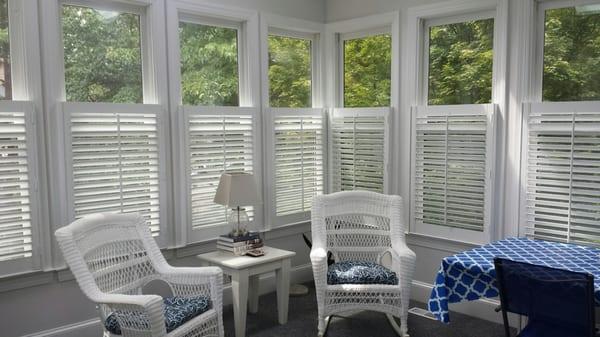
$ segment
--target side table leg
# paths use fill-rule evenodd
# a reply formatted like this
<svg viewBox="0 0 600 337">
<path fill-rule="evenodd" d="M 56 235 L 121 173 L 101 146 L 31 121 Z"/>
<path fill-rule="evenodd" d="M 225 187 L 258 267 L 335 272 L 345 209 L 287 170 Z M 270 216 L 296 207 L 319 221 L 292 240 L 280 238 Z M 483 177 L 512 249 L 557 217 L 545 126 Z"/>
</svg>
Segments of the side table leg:
<svg viewBox="0 0 600 337">
<path fill-rule="evenodd" d="M 291 259 L 286 259 L 282 261 L 282 267 L 276 270 L 277 293 L 278 313 L 278 320 L 281 325 L 286 324 L 288 319 L 289 290 L 290 285 L 290 281 Z"/>
<path fill-rule="evenodd" d="M 232 280 L 231 284 L 235 326 L 235 337 L 245 337 L 247 311 L 249 279 L 247 270 L 241 270 L 232 275 Z"/>
<path fill-rule="evenodd" d="M 259 298 L 259 282 L 260 276 L 258 275 L 253 275 L 249 277 L 249 297 L 248 301 L 249 305 L 249 312 L 254 314 L 258 312 Z"/>
</svg>

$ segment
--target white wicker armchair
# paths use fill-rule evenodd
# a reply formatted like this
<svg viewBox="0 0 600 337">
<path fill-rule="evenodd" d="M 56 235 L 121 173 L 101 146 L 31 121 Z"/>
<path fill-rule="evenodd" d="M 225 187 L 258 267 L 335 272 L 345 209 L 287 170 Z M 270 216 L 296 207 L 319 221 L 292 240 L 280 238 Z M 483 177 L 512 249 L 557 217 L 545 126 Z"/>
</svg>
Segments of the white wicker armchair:
<svg viewBox="0 0 600 337">
<path fill-rule="evenodd" d="M 318 306 L 318 327 L 319 337 L 324 335 L 331 315 L 352 310 L 371 310 L 385 313 L 396 332 L 402 336 L 407 336 L 407 320 L 409 299 L 416 258 L 415 254 L 406 246 L 402 199 L 398 196 L 390 196 L 364 191 L 351 191 L 319 196 L 314 199 L 312 211 L 312 249 L 310 255 L 313 268 Z M 372 262 L 386 266 L 397 274 L 398 284 L 391 285 L 379 284 L 328 284 L 327 279 L 328 266 L 327 253 L 331 252 L 336 262 L 351 261 Z M 394 318 L 399 316 L 401 323 L 399 327 Z"/>
<path fill-rule="evenodd" d="M 114 335 L 105 330 L 104 336 L 141 337 L 168 337 L 224 336 L 222 316 L 222 271 L 215 267 L 189 268 L 174 268 L 166 262 L 142 217 L 135 214 L 96 214 L 78 220 L 67 226 L 57 230 L 55 234 L 66 261 L 85 295 L 98 305 L 102 323 L 110 315 L 114 315 L 121 331 L 121 335 Z M 168 284 L 174 296 L 185 298 L 204 296 L 209 299 L 211 305 L 209 310 L 191 319 L 169 333 L 166 333 L 163 298 L 157 295 L 141 295 L 142 287 L 155 280 L 162 280 Z"/>
</svg>

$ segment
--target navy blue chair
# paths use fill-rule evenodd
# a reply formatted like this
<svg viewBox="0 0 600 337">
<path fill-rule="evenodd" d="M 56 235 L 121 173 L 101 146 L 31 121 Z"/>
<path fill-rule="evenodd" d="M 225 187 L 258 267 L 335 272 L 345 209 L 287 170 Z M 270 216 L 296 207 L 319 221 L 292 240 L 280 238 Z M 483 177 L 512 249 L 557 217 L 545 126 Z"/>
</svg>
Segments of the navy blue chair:
<svg viewBox="0 0 600 337">
<path fill-rule="evenodd" d="M 508 312 L 514 313 L 528 317 L 528 323 L 517 337 L 595 337 L 595 310 L 593 276 L 585 273 L 581 273 L 518 262 L 499 258 L 495 258 L 494 263 L 500 294 L 502 312 L 506 336 L 510 337 L 510 331 L 507 316 Z"/>
</svg>

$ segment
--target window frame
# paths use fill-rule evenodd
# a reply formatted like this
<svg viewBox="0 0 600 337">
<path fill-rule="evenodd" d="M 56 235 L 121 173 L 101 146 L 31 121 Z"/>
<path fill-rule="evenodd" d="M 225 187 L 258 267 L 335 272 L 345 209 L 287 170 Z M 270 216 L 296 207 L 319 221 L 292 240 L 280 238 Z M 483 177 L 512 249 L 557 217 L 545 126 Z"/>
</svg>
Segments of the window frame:
<svg viewBox="0 0 600 337">
<path fill-rule="evenodd" d="M 389 35 L 391 40 L 390 51 L 393 60 L 393 49 L 394 51 L 393 42 L 393 34 L 392 25 L 383 25 L 378 27 L 355 31 L 340 33 L 337 34 L 338 51 L 338 69 L 337 71 L 338 91 L 336 98 L 337 102 L 335 106 L 342 108 L 360 108 L 358 107 L 345 107 L 345 42 L 349 40 L 353 40 L 366 38 L 381 35 Z M 390 106 L 393 106 L 392 99 L 393 85 L 390 85 Z M 395 76 L 392 71 L 394 61 L 392 61 L 390 75 L 390 80 L 393 84 L 392 78 Z"/>
<path fill-rule="evenodd" d="M 469 13 L 449 16 L 445 17 L 439 17 L 423 20 L 423 46 L 421 58 L 422 66 L 421 71 L 422 75 L 421 84 L 422 82 L 419 105 L 429 105 L 429 82 L 430 36 L 429 32 L 431 27 L 454 24 L 490 19 L 494 19 L 494 39 L 492 49 L 494 52 L 492 68 L 492 84 L 490 102 L 481 104 L 490 104 L 494 102 L 494 92 L 493 87 L 496 82 L 497 71 L 494 65 L 496 60 L 495 51 L 497 46 L 496 43 L 496 10 L 486 10 L 473 13 Z"/>
<path fill-rule="evenodd" d="M 535 21 L 533 31 L 534 29 L 534 39 L 535 43 L 531 74 L 532 78 L 532 83 L 531 94 L 529 98 L 531 102 L 543 102 L 543 85 L 545 37 L 545 14 L 546 10 L 565 8 L 595 4 L 600 4 L 599 0 L 529 0 L 531 1 L 535 1 L 535 8 L 534 13 Z M 554 101 L 547 101 L 548 103 L 552 103 Z"/>
<path fill-rule="evenodd" d="M 259 15 L 256 11 L 192 2 L 184 0 L 169 0 L 166 10 L 166 22 L 169 92 L 169 112 L 173 137 L 171 147 L 173 180 L 173 224 L 171 230 L 173 234 L 172 246 L 179 248 L 191 244 L 213 239 L 216 232 L 203 236 L 192 233 L 189 205 L 189 170 L 186 166 L 188 155 L 185 151 L 188 140 L 188 131 L 187 119 L 182 111 L 188 110 L 224 112 L 238 110 L 240 115 L 249 108 L 259 108 L 261 103 L 260 84 L 259 37 L 257 33 L 259 29 Z M 216 106 L 182 106 L 179 28 L 180 19 L 193 19 L 198 23 L 229 28 L 238 27 L 238 52 L 239 106 L 220 107 Z M 258 186 L 262 185 L 263 178 L 262 173 L 262 119 L 261 114 L 257 114 L 253 121 L 254 131 L 254 166 L 253 170 Z M 254 222 L 263 223 L 263 207 L 255 207 Z"/>
</svg>

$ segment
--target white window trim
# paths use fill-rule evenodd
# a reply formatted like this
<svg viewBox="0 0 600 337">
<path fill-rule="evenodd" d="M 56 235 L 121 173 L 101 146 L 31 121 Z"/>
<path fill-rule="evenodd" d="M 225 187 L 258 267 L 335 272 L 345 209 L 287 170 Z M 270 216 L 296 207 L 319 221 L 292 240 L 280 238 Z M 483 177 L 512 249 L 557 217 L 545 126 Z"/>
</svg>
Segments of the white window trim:
<svg viewBox="0 0 600 337">
<path fill-rule="evenodd" d="M 70 131 L 65 128 L 66 124 L 62 116 L 60 103 L 66 101 L 65 88 L 64 51 L 62 39 L 62 4 L 70 1 L 56 0 L 40 1 L 40 12 L 45 14 L 40 16 L 41 47 L 45 52 L 42 60 L 44 103 L 46 118 L 45 128 L 47 132 L 46 140 L 48 149 L 53 155 L 47 158 L 49 182 L 49 195 L 55 196 L 49 200 L 49 236 L 53 238 L 54 231 L 72 221 L 67 203 L 69 192 L 66 155 L 65 149 L 68 144 L 65 135 Z M 142 14 L 141 23 L 143 87 L 144 95 L 144 104 L 158 104 L 165 108 L 168 101 L 167 82 L 163 79 L 167 78 L 165 35 L 165 0 L 114 0 L 109 2 L 97 0 L 84 0 L 87 6 L 100 7 L 104 9 L 113 8 L 128 8 L 130 12 L 133 7 L 139 8 Z M 64 259 L 54 240 L 52 240 L 52 255 L 48 262 L 47 270 L 65 268 Z M 166 225 L 171 222 L 170 205 L 166 205 L 167 215 L 160 221 Z M 166 228 L 161 234 L 166 246 L 170 241 L 171 232 Z M 167 130 L 164 139 L 166 147 L 171 146 Z M 167 176 L 171 175 L 169 166 L 165 164 L 164 169 Z M 170 193 L 169 186 L 160 193 Z M 167 197 L 170 204 L 173 198 Z M 169 152 L 167 152 L 167 162 L 169 157 Z"/>
<path fill-rule="evenodd" d="M 166 22 L 169 83 L 171 129 L 173 134 L 171 151 L 172 155 L 172 171 L 177 178 L 173 178 L 174 191 L 173 204 L 174 220 L 173 225 L 174 239 L 172 243 L 174 247 L 183 247 L 190 243 L 201 239 L 192 236 L 190 225 L 191 216 L 189 212 L 189 169 L 186 165 L 187 155 L 184 150 L 188 141 L 187 134 L 187 120 L 181 106 L 181 81 L 180 58 L 179 25 L 180 21 L 204 23 L 210 25 L 238 29 L 239 101 L 241 107 L 183 107 L 183 109 L 210 110 L 225 112 L 231 109 L 260 108 L 261 98 L 260 94 L 259 27 L 259 12 L 230 7 L 208 4 L 201 4 L 195 1 L 187 0 L 168 0 L 167 5 Z M 262 185 L 262 173 L 260 164 L 262 160 L 262 151 L 258 144 L 262 144 L 261 133 L 262 120 L 260 114 L 254 117 L 255 147 L 253 155 L 255 164 L 254 171 L 258 186 Z M 255 211 L 255 221 L 262 221 L 263 217 L 259 207 Z M 213 233 L 207 233 L 206 241 L 214 237 Z"/>
<path fill-rule="evenodd" d="M 401 43 L 400 12 L 390 12 L 381 14 L 330 23 L 325 26 L 326 77 L 328 81 L 325 90 L 325 106 L 329 108 L 342 107 L 343 99 L 343 82 L 341 78 L 343 69 L 343 55 L 341 41 L 342 36 L 354 38 L 380 34 L 384 32 L 390 33 L 392 41 L 391 52 L 392 57 L 391 72 L 390 112 L 388 121 L 393 131 L 389 140 L 391 144 L 402 144 L 401 134 L 405 132 L 410 134 L 410 117 L 405 125 L 400 124 L 401 116 L 401 87 L 400 83 L 401 66 L 401 62 L 405 57 L 401 50 Z M 401 160 L 401 158 L 408 158 L 410 154 L 408 145 L 401 147 L 406 150 L 391 152 L 388 162 L 388 170 L 395 173 L 390 175 L 386 182 L 385 190 L 392 194 L 399 194 L 402 189 L 400 177 L 409 175 L 410 169 L 410 164 L 408 160 Z M 408 194 L 402 196 L 408 205 Z M 408 213 L 405 220 L 408 221 Z"/>
<path fill-rule="evenodd" d="M 456 0 L 410 8 L 407 13 L 408 18 L 404 32 L 404 55 L 401 75 L 402 83 L 409 83 L 408 87 L 403 89 L 400 99 L 402 103 L 397 126 L 399 138 L 395 143 L 402 144 L 400 154 L 397 158 L 397 170 L 400 174 L 399 191 L 404 200 L 410 200 L 410 206 L 412 210 L 412 184 L 410 174 L 401 174 L 411 170 L 412 162 L 405 159 L 403 163 L 401 158 L 410 158 L 411 130 L 410 112 L 413 106 L 423 103 L 423 66 L 425 21 L 448 18 L 491 10 L 495 12 L 494 35 L 494 50 L 492 94 L 492 103 L 497 105 L 497 120 L 495 150 L 496 156 L 494 186 L 504 186 L 505 180 L 505 158 L 507 130 L 507 85 L 506 81 L 508 52 L 507 47 L 508 21 L 508 0 Z M 490 224 L 491 228 L 490 241 L 504 237 L 504 190 L 499 190 L 492 197 L 490 201 L 492 205 Z M 414 220 L 407 215 L 406 221 L 412 224 Z M 410 225 L 409 232 L 414 232 L 414 226 Z"/>
<path fill-rule="evenodd" d="M 325 58 L 325 48 L 323 48 L 323 37 L 325 29 L 325 24 L 300 19 L 270 14 L 261 14 L 260 23 L 261 61 L 261 80 L 263 116 L 263 129 L 269 132 L 263 139 L 264 159 L 263 165 L 264 183 L 262 187 L 264 196 L 263 209 L 266 230 L 285 225 L 305 222 L 309 220 L 306 214 L 299 216 L 277 217 L 275 213 L 276 209 L 275 192 L 275 180 L 271 178 L 275 176 L 274 149 L 273 110 L 291 113 L 295 110 L 297 114 L 311 114 L 314 108 L 322 108 L 324 104 L 324 97 L 323 93 L 325 77 L 323 73 L 323 62 Z M 311 39 L 311 71 L 312 77 L 311 82 L 312 86 L 311 90 L 312 108 L 301 108 L 297 109 L 285 108 L 270 108 L 270 84 L 268 75 L 269 65 L 269 43 L 268 38 L 271 34 L 307 39 Z M 326 170 L 324 166 L 324 181 L 327 180 Z M 325 130 L 323 130 L 323 139 L 325 142 Z"/>
<path fill-rule="evenodd" d="M 34 0 L 8 0 L 9 20 L 9 31 L 12 83 L 12 101 L 6 101 L 0 102 L 4 109 L 19 109 L 25 113 L 28 153 L 28 170 L 30 182 L 30 197 L 32 236 L 32 257 L 30 262 L 25 263 L 21 260 L 9 261 L 5 263 L 0 278 L 5 276 L 29 273 L 33 271 L 46 270 L 50 264 L 50 232 L 47 221 L 49 210 L 47 200 L 46 151 L 44 144 L 45 137 L 42 92 L 41 59 L 39 29 L 37 25 L 38 19 L 38 2 Z M 14 265 L 9 268 L 8 264 Z"/>
<path fill-rule="evenodd" d="M 532 88 L 530 99 L 533 102 L 541 102 L 543 93 L 543 76 L 545 33 L 545 10 L 594 4 L 598 4 L 598 0 L 548 0 L 546 1 L 538 1 L 535 3 L 536 11 L 534 14 L 535 20 L 535 39 L 535 55 L 531 75 L 533 79 Z"/>
<path fill-rule="evenodd" d="M 383 180 L 384 184 L 383 189 L 383 194 L 390 194 L 390 177 L 394 175 L 391 171 L 392 146 L 390 146 L 393 133 L 392 130 L 392 124 L 390 121 L 392 110 L 388 107 L 378 107 L 374 108 L 340 108 L 330 109 L 328 116 L 330 120 L 337 117 L 383 117 L 385 121 L 384 142 L 384 173 Z M 333 147 L 334 143 L 332 137 L 332 132 L 328 130 L 327 144 L 328 152 L 328 167 L 327 172 L 328 176 L 328 191 L 332 192 L 334 190 L 333 185 L 333 174 L 334 164 Z"/>
</svg>

